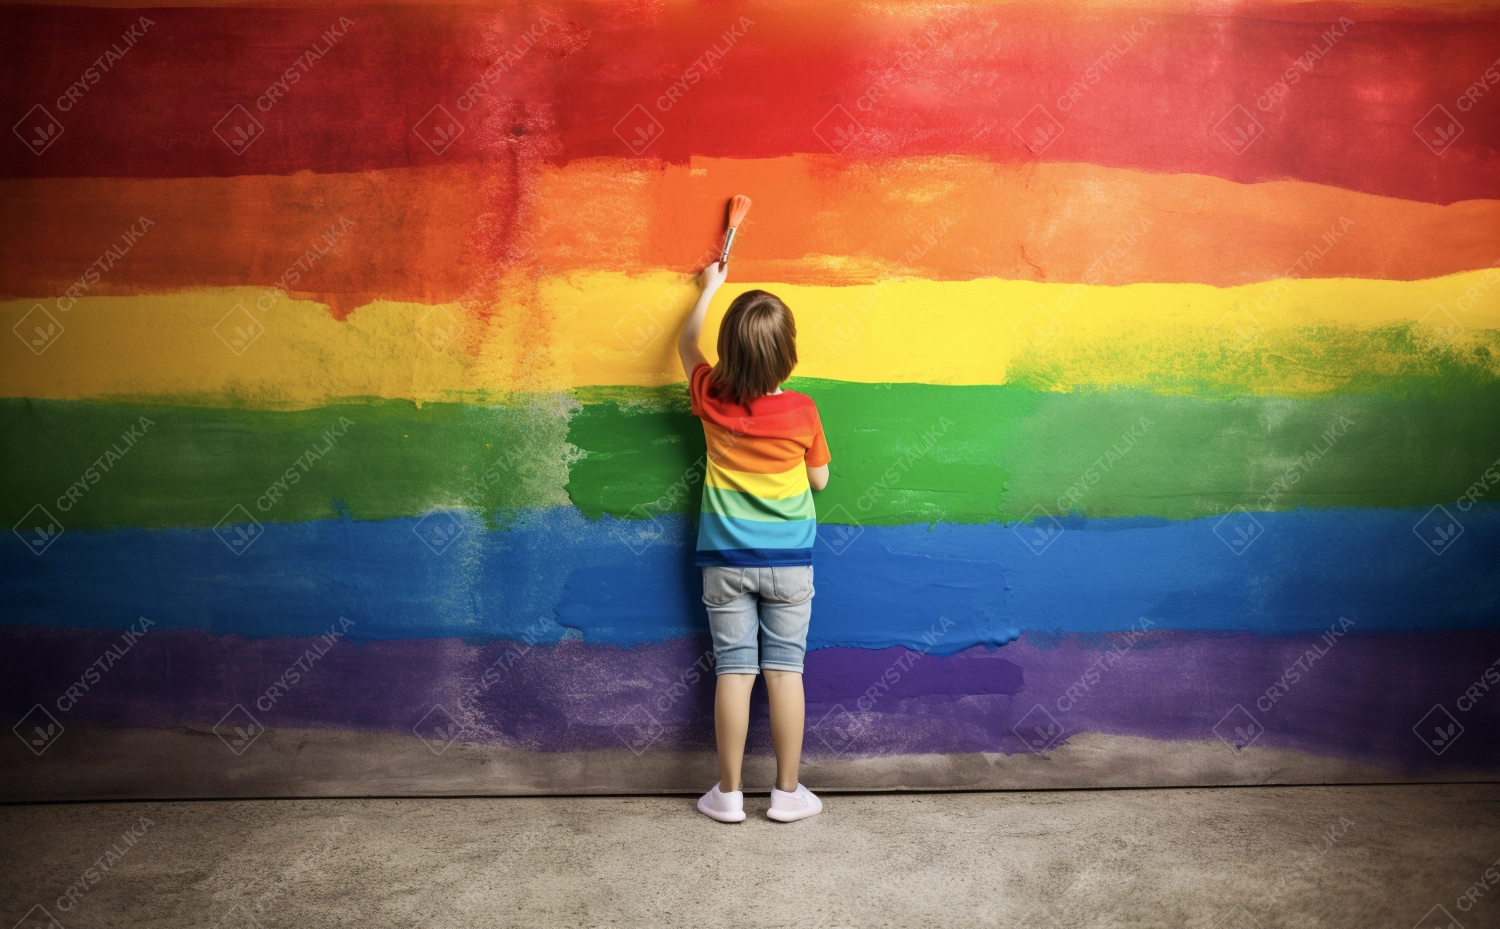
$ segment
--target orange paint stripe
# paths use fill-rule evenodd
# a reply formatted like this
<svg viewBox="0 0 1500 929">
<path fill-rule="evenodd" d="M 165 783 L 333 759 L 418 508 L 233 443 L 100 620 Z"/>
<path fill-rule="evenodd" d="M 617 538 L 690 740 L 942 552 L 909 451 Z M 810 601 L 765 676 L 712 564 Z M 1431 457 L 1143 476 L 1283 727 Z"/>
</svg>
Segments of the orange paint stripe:
<svg viewBox="0 0 1500 929">
<path fill-rule="evenodd" d="M 1238 285 L 1288 276 L 1420 280 L 1490 266 L 1500 255 L 1500 201 L 1466 201 L 1445 206 L 1401 200 L 1297 181 L 1245 185 L 1203 175 L 1163 175 L 1083 164 L 1004 165 L 974 158 L 944 157 L 858 163 L 833 156 L 805 155 L 761 160 L 696 158 L 681 167 L 605 158 L 578 162 L 544 173 L 539 198 L 544 219 L 537 249 L 549 267 L 635 271 L 694 267 L 721 236 L 725 202 L 732 193 L 752 196 L 751 223 L 735 241 L 734 279 L 813 284 L 867 283 L 894 275 L 947 281 L 983 278 L 1110 284 L 1150 282 Z M 1323 236 L 1332 227 L 1341 232 L 1330 246 Z"/>
<path fill-rule="evenodd" d="M 502 257 L 548 274 L 590 269 L 636 273 L 698 267 L 718 243 L 727 195 L 747 192 L 756 202 L 735 247 L 733 279 L 798 284 L 860 284 L 898 276 L 954 281 L 981 278 L 1110 284 L 1149 282 L 1231 286 L 1289 276 L 1422 280 L 1492 265 L 1499 256 L 1500 201 L 1466 201 L 1445 206 L 1405 201 L 1295 181 L 1244 185 L 1199 175 L 1164 175 L 1078 164 L 1002 165 L 975 158 L 945 157 L 866 163 L 806 155 L 765 160 L 697 159 L 682 167 L 619 159 L 582 160 L 540 169 L 529 211 L 521 210 L 505 167 L 470 165 L 346 174 L 173 179 L 25 179 L 0 182 L 9 223 L 0 224 L 0 273 L 5 297 L 45 300 L 60 296 L 143 215 L 155 224 L 86 291 L 90 296 L 147 294 L 230 286 L 269 287 L 304 262 L 290 293 L 331 305 L 338 317 L 375 299 L 430 304 L 464 301 L 482 311 L 496 296 L 484 286 Z M 321 258 L 322 234 L 345 219 L 348 229 Z"/>
</svg>

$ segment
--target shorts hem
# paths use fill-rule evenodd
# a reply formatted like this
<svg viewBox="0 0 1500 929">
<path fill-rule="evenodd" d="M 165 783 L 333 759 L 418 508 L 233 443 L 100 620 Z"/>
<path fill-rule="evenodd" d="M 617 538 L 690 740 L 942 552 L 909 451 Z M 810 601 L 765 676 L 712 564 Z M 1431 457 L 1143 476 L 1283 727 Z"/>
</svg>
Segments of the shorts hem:
<svg viewBox="0 0 1500 929">
<path fill-rule="evenodd" d="M 730 667 L 716 666 L 716 675 L 731 674 L 741 674 L 758 675 L 761 669 L 754 667 Z"/>
<path fill-rule="evenodd" d="M 804 668 L 803 664 L 793 665 L 787 663 L 773 662 L 763 662 L 761 666 L 761 670 L 775 670 L 786 671 L 796 673 L 804 673 Z"/>
</svg>

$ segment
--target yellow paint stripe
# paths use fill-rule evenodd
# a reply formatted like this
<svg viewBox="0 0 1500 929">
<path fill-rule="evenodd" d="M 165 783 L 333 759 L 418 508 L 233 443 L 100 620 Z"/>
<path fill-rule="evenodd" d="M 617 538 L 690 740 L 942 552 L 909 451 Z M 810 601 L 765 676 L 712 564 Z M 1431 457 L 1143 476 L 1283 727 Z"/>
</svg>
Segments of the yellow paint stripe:
<svg viewBox="0 0 1500 929">
<path fill-rule="evenodd" d="M 800 376 L 867 382 L 994 384 L 1016 381 L 1062 390 L 1097 385 L 1173 391 L 1212 388 L 1293 396 L 1340 390 L 1352 377 L 1427 374 L 1457 358 L 1496 375 L 1495 331 L 1500 329 L 1500 268 L 1411 282 L 1334 279 L 1271 282 L 1230 288 L 1191 284 L 1142 284 L 1114 287 L 1007 281 L 888 281 L 867 286 L 823 287 L 762 282 L 731 284 L 713 302 L 703 344 L 712 355 L 718 319 L 735 293 L 761 286 L 783 296 L 798 317 Z M 71 399 L 147 397 L 202 404 L 304 409 L 351 396 L 494 402 L 515 391 L 552 391 L 598 385 L 660 385 L 683 381 L 673 336 L 698 292 L 686 276 L 665 272 L 639 275 L 583 271 L 535 282 L 519 278 L 500 282 L 500 303 L 471 314 L 458 307 L 379 302 L 364 306 L 339 323 L 320 304 L 283 298 L 264 314 L 253 308 L 262 289 L 229 289 L 144 297 L 84 297 L 67 314 L 52 313 L 63 333 L 36 355 L 21 337 L 0 337 L 0 395 Z M 1419 336 L 1449 318 L 1464 329 L 1443 353 L 1422 353 L 1407 339 L 1369 336 L 1373 329 L 1416 328 Z M 30 334 L 42 317 L 32 301 L 0 302 L 0 324 Z M 235 325 L 255 338 L 237 355 L 215 331 L 232 338 Z M 1225 346 L 1240 333 L 1251 337 L 1243 352 Z M 252 319 L 265 327 L 258 336 L 245 327 Z"/>
<path fill-rule="evenodd" d="M 1154 387 L 1160 374 L 1186 366 L 1209 381 L 1225 351 L 1240 355 L 1289 339 L 1302 340 L 1308 328 L 1362 330 L 1417 324 L 1451 316 L 1467 331 L 1500 329 L 1500 267 L 1429 280 L 1406 282 L 1340 278 L 1278 281 L 1227 288 L 1196 284 L 1136 284 L 1113 287 L 998 280 L 956 281 L 887 281 L 867 286 L 823 287 L 758 283 L 727 286 L 711 305 L 702 344 L 711 357 L 722 312 L 736 293 L 758 286 L 775 292 L 792 308 L 798 324 L 799 376 L 862 382 L 914 382 L 948 384 L 999 384 L 1015 379 L 1016 372 L 1048 367 L 1057 389 L 1097 385 Z M 583 273 L 546 281 L 541 300 L 546 306 L 567 307 L 573 385 L 664 384 L 682 380 L 673 336 L 696 293 L 680 276 Z M 1398 343 L 1384 356 L 1363 359 L 1383 374 L 1412 373 L 1409 347 Z M 1272 392 L 1283 386 L 1293 393 L 1320 392 L 1340 385 L 1284 382 L 1269 370 L 1257 388 Z M 1327 349 L 1341 348 L 1334 331 Z M 644 337 L 645 345 L 626 344 Z"/>
<path fill-rule="evenodd" d="M 306 408 L 349 397 L 460 399 L 472 360 L 456 349 L 436 352 L 416 332 L 432 338 L 438 322 L 453 319 L 444 308 L 380 302 L 364 306 L 343 323 L 332 318 L 324 305 L 282 297 L 263 313 L 254 308 L 264 288 L 238 288 L 155 296 L 82 298 L 66 313 L 28 301 L 0 303 L 0 322 L 8 329 L 20 326 L 30 336 L 38 321 L 55 320 L 63 332 L 38 355 L 21 338 L 0 339 L 0 394 L 41 398 L 157 397 L 170 400 L 267 408 Z M 236 329 L 252 337 L 238 355 L 230 344 Z"/>
</svg>

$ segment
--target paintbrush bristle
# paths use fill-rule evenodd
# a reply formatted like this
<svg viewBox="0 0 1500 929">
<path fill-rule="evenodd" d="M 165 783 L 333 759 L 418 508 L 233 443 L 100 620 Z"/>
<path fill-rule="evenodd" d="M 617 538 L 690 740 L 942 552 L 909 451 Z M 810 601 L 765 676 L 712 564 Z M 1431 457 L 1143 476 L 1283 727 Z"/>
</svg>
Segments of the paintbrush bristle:
<svg viewBox="0 0 1500 929">
<path fill-rule="evenodd" d="M 730 202 L 728 226 L 734 228 L 741 224 L 751 206 L 751 200 L 745 195 L 735 195 Z"/>
</svg>

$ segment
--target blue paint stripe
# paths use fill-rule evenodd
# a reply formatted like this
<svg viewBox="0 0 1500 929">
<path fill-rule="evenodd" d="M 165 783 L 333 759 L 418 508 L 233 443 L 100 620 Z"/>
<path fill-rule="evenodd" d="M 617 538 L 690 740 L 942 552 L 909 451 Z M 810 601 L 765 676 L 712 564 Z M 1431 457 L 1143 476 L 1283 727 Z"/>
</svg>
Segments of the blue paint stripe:
<svg viewBox="0 0 1500 929">
<path fill-rule="evenodd" d="M 932 650 L 939 653 L 1008 641 L 1021 631 L 1100 633 L 1126 629 L 1146 615 L 1158 629 L 1239 630 L 1281 635 L 1322 632 L 1342 614 L 1364 629 L 1500 629 L 1500 504 L 1483 504 L 1459 515 L 1463 532 L 1440 557 L 1412 529 L 1433 527 L 1424 510 L 1352 509 L 1257 514 L 1253 541 L 1238 555 L 1222 538 L 1239 541 L 1246 516 L 1178 522 L 1145 519 L 1063 520 L 1038 555 L 1033 528 L 1000 524 L 821 528 L 815 554 L 817 593 L 810 639 L 811 646 L 923 647 L 922 635 L 944 616 L 952 621 Z M 253 637 L 317 635 L 342 615 L 355 620 L 351 638 L 503 637 L 551 641 L 577 634 L 594 643 L 625 645 L 676 638 L 705 629 L 694 551 L 696 526 L 684 518 L 590 522 L 572 508 L 520 512 L 505 531 L 486 531 L 472 514 L 439 512 L 425 518 L 369 522 L 334 520 L 271 525 L 238 557 L 209 530 L 119 530 L 101 533 L 66 532 L 40 557 L 14 537 L 0 547 L 0 588 L 6 623 L 120 629 L 144 614 L 164 629 L 189 627 Z M 435 522 L 462 530 L 440 555 L 427 546 Z"/>
</svg>

